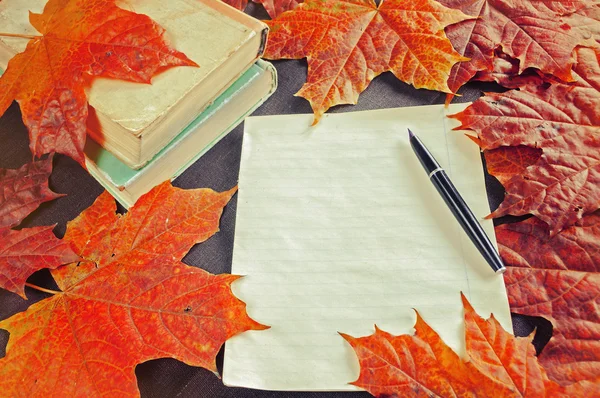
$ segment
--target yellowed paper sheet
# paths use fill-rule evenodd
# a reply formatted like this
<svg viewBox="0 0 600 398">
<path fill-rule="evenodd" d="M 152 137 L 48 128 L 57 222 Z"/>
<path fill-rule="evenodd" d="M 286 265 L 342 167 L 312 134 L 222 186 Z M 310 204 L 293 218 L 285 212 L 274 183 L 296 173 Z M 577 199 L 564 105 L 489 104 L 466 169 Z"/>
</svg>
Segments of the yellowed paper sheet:
<svg viewBox="0 0 600 398">
<path fill-rule="evenodd" d="M 244 333 L 226 343 L 223 381 L 228 385 L 273 390 L 357 390 L 348 384 L 358 378 L 358 363 L 350 347 L 336 332 L 359 336 L 372 334 L 375 324 L 393 334 L 413 333 L 415 307 L 449 345 L 460 353 L 464 353 L 464 333 L 460 292 L 464 292 L 479 313 L 486 316 L 492 311 L 506 330 L 512 330 L 508 302 L 502 277 L 493 272 L 464 233 L 430 182 L 408 144 L 407 127 L 416 133 L 441 163 L 494 242 L 492 221 L 482 219 L 489 212 L 479 149 L 460 132 L 451 131 L 456 124 L 444 115 L 462 110 L 465 105 L 454 105 L 448 110 L 438 105 L 326 115 L 316 127 L 310 127 L 313 115 L 253 117 L 246 120 L 241 169 L 232 273 L 247 276 L 234 284 L 234 292 L 247 303 L 250 316 L 272 328 L 266 331 Z"/>
</svg>

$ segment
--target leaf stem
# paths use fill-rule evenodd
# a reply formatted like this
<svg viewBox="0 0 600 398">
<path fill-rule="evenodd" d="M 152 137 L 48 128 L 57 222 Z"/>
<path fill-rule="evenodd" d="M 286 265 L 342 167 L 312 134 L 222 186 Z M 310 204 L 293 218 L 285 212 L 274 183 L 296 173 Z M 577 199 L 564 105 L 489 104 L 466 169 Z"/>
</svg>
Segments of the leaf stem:
<svg viewBox="0 0 600 398">
<path fill-rule="evenodd" d="M 25 283 L 25 285 L 36 290 L 50 294 L 57 295 L 55 294 L 60 294 L 63 292 L 51 290 L 40 287 L 29 283 Z"/>
<path fill-rule="evenodd" d="M 0 33 L 0 37 L 11 37 L 29 39 L 35 39 L 42 36 L 36 36 L 19 34 L 5 33 Z"/>
</svg>

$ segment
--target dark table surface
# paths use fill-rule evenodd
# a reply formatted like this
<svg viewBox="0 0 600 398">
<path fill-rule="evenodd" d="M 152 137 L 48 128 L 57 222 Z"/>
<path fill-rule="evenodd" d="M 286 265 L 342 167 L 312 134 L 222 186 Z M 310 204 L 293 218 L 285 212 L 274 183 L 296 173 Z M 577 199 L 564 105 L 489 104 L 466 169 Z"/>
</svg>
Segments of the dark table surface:
<svg viewBox="0 0 600 398">
<path fill-rule="evenodd" d="M 136 372 L 142 397 L 202 397 L 263 398 L 274 397 L 314 398 L 369 397 L 368 393 L 320 393 L 272 392 L 225 387 L 213 373 L 203 369 L 191 367 L 172 359 L 159 359 L 139 365 Z M 66 223 L 92 204 L 103 188 L 75 162 L 61 155 L 54 158 L 54 170 L 50 179 L 50 185 L 53 190 L 67 196 L 44 204 L 21 224 L 22 227 L 57 224 L 55 232 L 59 237 L 63 236 Z M 219 191 L 228 189 L 237 184 L 243 133 L 243 123 L 225 137 L 175 181 L 174 185 L 184 188 L 209 187 Z M 375 79 L 361 96 L 356 106 L 338 106 L 329 112 L 341 112 L 444 103 L 445 94 L 426 90 L 417 90 L 395 78 L 391 73 L 385 73 Z M 235 196 L 223 213 L 219 232 L 208 241 L 194 247 L 184 259 L 187 264 L 200 267 L 214 273 L 230 273 L 237 198 Z M 264 115 L 312 113 L 307 100 L 293 96 L 300 88 L 305 80 L 307 68 L 305 61 L 276 61 L 275 65 L 279 76 L 279 88 L 269 100 L 253 114 Z M 33 159 L 28 146 L 27 131 L 22 122 L 18 106 L 16 102 L 0 119 L 0 168 L 17 168 Z M 550 323 L 542 319 L 513 315 L 513 323 L 516 335 L 525 336 L 537 328 L 534 344 L 539 351 L 551 336 Z M 19 296 L 0 289 L 0 320 L 5 319 L 25 309 L 33 303 L 44 298 L 44 294 L 27 288 L 28 301 L 22 300 Z M 473 101 L 480 96 L 482 90 L 493 90 L 495 86 L 478 83 L 466 86 L 461 92 L 463 96 L 455 99 L 455 102 Z M 486 176 L 486 183 L 491 209 L 498 206 L 504 194 L 502 187 L 493 177 Z M 31 277 L 30 282 L 49 287 L 53 283 L 48 271 L 41 271 Z M 4 356 L 9 333 L 0 329 L 0 358 Z M 249 12 L 264 18 L 263 11 L 251 5 Z M 219 367 L 222 361 L 222 351 L 218 358 Z"/>
</svg>

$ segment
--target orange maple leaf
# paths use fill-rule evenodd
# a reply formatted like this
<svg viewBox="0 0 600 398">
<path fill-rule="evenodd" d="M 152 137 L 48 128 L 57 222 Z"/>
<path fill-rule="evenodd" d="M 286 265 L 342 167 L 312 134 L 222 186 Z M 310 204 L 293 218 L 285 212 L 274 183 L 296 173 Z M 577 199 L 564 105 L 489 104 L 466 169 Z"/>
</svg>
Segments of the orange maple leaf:
<svg viewBox="0 0 600 398">
<path fill-rule="evenodd" d="M 373 78 L 386 71 L 392 71 L 398 78 L 419 88 L 451 92 L 447 82 L 450 70 L 456 62 L 468 60 L 455 51 L 443 31 L 446 26 L 471 18 L 459 11 L 447 8 L 432 0 L 385 0 L 378 7 L 373 0 L 310 0 L 266 23 L 271 27 L 265 58 L 274 59 L 293 59 L 308 58 L 308 73 L 307 82 L 297 94 L 307 99 L 314 110 L 316 123 L 327 109 L 337 104 L 354 104 Z"/>
<path fill-rule="evenodd" d="M 5 72 L 0 78 L 0 116 L 5 112 L 13 100 L 17 100 L 21 107 L 23 121 L 29 130 L 31 151 L 36 156 L 51 152 L 64 153 L 84 165 L 83 149 L 85 142 L 88 111 L 87 98 L 84 88 L 93 78 L 101 76 L 150 84 L 151 77 L 168 67 L 180 65 L 198 66 L 181 53 L 169 48 L 162 28 L 148 17 L 121 9 L 115 5 L 115 0 L 49 0 L 42 14 L 30 14 L 30 22 L 43 36 L 31 37 L 25 51 L 12 58 Z"/>
<path fill-rule="evenodd" d="M 444 343 L 439 336 L 417 313 L 416 332 L 414 336 L 405 335 L 394 336 L 378 329 L 372 336 L 357 338 L 342 334 L 354 349 L 360 364 L 360 376 L 354 384 L 379 397 L 398 396 L 415 396 L 480 397 L 567 396 L 571 394 L 598 393 L 598 386 L 591 383 L 581 383 L 566 390 L 549 379 L 537 360 L 534 347 L 531 343 L 532 337 L 518 338 L 505 331 L 493 316 L 486 321 L 478 315 L 463 295 L 465 314 L 466 350 L 468 358 L 464 361 Z"/>
<path fill-rule="evenodd" d="M 102 194 L 91 207 L 70 223 L 64 240 L 73 244 L 80 255 L 92 261 L 56 269 L 51 273 L 62 291 L 33 305 L 26 311 L 0 322 L 0 327 L 11 332 L 5 358 L 0 360 L 0 391 L 7 396 L 47 397 L 84 396 L 139 396 L 134 367 L 138 364 L 156 358 L 173 357 L 191 365 L 204 367 L 216 372 L 215 357 L 223 342 L 239 332 L 266 328 L 248 317 L 244 304 L 232 294 L 230 284 L 240 277 L 232 275 L 213 275 L 201 269 L 185 265 L 180 260 L 193 245 L 207 239 L 217 231 L 222 210 L 236 190 L 218 193 L 208 189 L 184 190 L 173 188 L 167 181 L 142 197 L 126 215 L 118 217 L 114 200 L 106 193 Z"/>
</svg>

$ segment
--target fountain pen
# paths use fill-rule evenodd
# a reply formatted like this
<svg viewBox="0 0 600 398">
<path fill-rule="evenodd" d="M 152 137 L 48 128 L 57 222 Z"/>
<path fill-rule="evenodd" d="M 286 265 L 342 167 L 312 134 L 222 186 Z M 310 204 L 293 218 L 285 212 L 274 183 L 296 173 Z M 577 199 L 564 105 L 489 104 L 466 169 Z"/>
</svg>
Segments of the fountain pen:
<svg viewBox="0 0 600 398">
<path fill-rule="evenodd" d="M 465 232 L 494 271 L 498 274 L 504 273 L 506 269 L 498 253 L 476 218 L 443 169 L 419 138 L 408 129 L 410 143 L 413 150 L 428 175 L 430 180 L 433 184 Z"/>
</svg>

